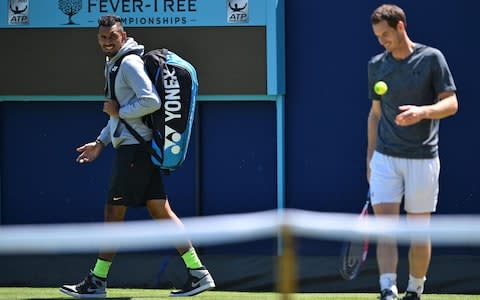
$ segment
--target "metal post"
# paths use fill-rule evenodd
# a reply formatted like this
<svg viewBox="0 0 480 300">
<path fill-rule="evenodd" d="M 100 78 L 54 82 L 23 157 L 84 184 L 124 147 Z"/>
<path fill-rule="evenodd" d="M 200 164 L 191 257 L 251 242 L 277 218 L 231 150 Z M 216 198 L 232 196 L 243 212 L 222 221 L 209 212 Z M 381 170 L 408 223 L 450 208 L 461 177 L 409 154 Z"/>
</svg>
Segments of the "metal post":
<svg viewBox="0 0 480 300">
<path fill-rule="evenodd" d="M 286 206 L 285 199 L 285 148 L 284 150 L 285 144 L 284 137 L 285 137 L 284 114 L 284 95 L 278 95 L 276 99 L 276 125 L 277 147 L 277 210 L 280 215 Z M 282 254 L 282 237 L 280 234 L 277 238 L 277 254 L 280 255 Z"/>
<path fill-rule="evenodd" d="M 297 264 L 296 259 L 294 238 L 290 230 L 287 226 L 282 226 L 280 233 L 282 237 L 283 243 L 283 248 L 282 255 L 278 256 L 279 258 L 278 271 L 277 290 L 280 294 L 282 300 L 290 300 L 290 294 L 295 293 L 297 286 Z"/>
</svg>

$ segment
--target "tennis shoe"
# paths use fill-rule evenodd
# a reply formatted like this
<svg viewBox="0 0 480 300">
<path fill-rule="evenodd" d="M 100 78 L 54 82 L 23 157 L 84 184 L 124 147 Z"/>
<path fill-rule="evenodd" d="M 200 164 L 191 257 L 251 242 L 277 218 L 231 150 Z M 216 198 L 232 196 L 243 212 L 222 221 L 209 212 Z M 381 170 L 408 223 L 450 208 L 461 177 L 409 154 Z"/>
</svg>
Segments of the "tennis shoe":
<svg viewBox="0 0 480 300">
<path fill-rule="evenodd" d="M 193 296 L 205 291 L 209 290 L 215 287 L 215 284 L 213 278 L 205 267 L 201 267 L 196 269 L 188 269 L 188 278 L 182 289 L 176 291 L 172 291 L 170 294 L 171 297 Z"/>
<path fill-rule="evenodd" d="M 402 299 L 403 300 L 419 300 L 421 299 L 419 295 L 415 292 L 407 291 L 405 295 Z"/>
<path fill-rule="evenodd" d="M 395 294 L 392 290 L 388 289 L 385 289 L 381 291 L 381 294 L 379 298 L 381 300 L 400 300 L 400 299 L 397 294 Z"/>
<path fill-rule="evenodd" d="M 95 276 L 91 270 L 90 272 L 83 281 L 75 285 L 63 285 L 60 289 L 60 291 L 75 298 L 106 298 L 106 288 L 107 284 L 105 279 Z"/>
</svg>

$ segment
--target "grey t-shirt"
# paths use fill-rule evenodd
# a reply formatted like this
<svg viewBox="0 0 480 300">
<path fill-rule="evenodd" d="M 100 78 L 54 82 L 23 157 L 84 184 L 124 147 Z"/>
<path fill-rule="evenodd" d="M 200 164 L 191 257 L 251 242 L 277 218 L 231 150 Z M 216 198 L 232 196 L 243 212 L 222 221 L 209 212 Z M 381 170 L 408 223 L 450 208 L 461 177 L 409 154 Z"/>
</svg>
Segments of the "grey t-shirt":
<svg viewBox="0 0 480 300">
<path fill-rule="evenodd" d="M 382 114 L 378 126 L 376 151 L 392 156 L 406 158 L 432 158 L 438 156 L 438 142 L 439 120 L 423 120 L 416 124 L 404 127 L 396 125 L 394 120 L 400 111 L 398 107 L 402 105 L 429 105 L 438 102 L 438 93 L 456 90 L 453 78 L 443 54 L 437 49 L 420 44 L 416 44 L 413 53 L 403 60 L 397 60 L 388 52 L 377 55 L 368 62 L 368 77 L 369 99 L 380 101 Z M 382 96 L 376 94 L 373 89 L 374 84 L 381 80 L 387 83 L 388 91 Z"/>
</svg>

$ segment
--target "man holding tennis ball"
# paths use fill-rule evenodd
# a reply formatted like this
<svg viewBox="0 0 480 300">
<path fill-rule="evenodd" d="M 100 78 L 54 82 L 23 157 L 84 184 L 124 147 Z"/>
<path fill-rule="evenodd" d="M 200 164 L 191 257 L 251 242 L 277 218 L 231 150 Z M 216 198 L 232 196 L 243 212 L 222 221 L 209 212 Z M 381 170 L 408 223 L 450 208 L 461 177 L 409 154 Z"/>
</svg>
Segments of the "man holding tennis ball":
<svg viewBox="0 0 480 300">
<path fill-rule="evenodd" d="M 370 185 L 371 201 L 375 215 L 399 216 L 402 198 L 408 219 L 428 223 L 431 215 L 436 209 L 439 186 L 438 182 L 440 166 L 438 152 L 439 120 L 457 113 L 458 106 L 454 81 L 444 56 L 439 50 L 411 41 L 406 31 L 407 27 L 405 12 L 397 6 L 384 4 L 375 9 L 371 16 L 372 29 L 380 44 L 385 48 L 384 52 L 375 56 L 369 61 L 368 70 L 369 97 L 372 102 L 368 120 L 367 177 Z M 402 300 L 419 300 L 423 292 L 431 255 L 431 245 L 430 240 L 411 242 L 409 253 L 409 279 L 405 294 Z M 381 300 L 399 299 L 396 279 L 398 252 L 395 240 L 379 240 L 377 246 L 377 259 L 380 277 Z"/>
</svg>

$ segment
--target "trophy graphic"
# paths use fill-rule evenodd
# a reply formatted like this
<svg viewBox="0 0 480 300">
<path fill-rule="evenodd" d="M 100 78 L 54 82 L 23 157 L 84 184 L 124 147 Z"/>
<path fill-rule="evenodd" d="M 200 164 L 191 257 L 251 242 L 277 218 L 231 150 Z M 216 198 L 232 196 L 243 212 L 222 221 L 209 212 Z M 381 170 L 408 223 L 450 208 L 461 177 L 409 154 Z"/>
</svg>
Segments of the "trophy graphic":
<svg viewBox="0 0 480 300">
<path fill-rule="evenodd" d="M 77 24 L 73 21 L 72 16 L 76 14 L 81 10 L 82 6 L 82 0 L 59 0 L 58 3 L 58 7 L 64 14 L 68 16 L 68 23 L 65 24 L 68 25 L 74 25 Z"/>
</svg>

